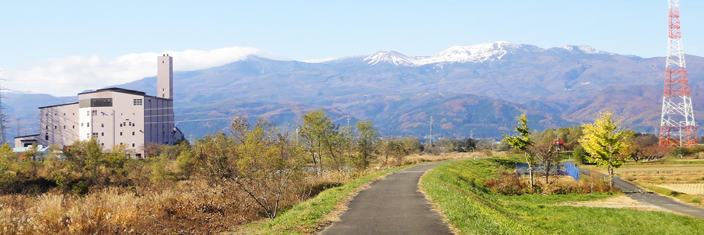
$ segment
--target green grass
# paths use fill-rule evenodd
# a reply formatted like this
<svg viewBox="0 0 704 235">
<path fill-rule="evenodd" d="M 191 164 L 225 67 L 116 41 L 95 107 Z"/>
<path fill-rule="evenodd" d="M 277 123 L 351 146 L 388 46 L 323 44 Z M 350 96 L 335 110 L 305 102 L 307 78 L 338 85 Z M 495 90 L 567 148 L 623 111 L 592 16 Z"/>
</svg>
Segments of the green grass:
<svg viewBox="0 0 704 235">
<path fill-rule="evenodd" d="M 427 193 L 438 206 L 451 224 L 463 234 L 700 234 L 704 229 L 704 220 L 662 212 L 624 209 L 554 206 L 558 203 L 572 201 L 584 201 L 601 199 L 613 196 L 609 193 L 597 193 L 590 195 L 537 195 L 503 196 L 497 195 L 483 185 L 484 180 L 496 176 L 498 168 L 502 165 L 508 166 L 509 159 L 489 160 L 452 162 L 435 167 L 422 178 L 421 184 Z"/>
<path fill-rule="evenodd" d="M 408 168 L 415 165 L 407 165 L 377 172 L 364 176 L 341 186 L 325 190 L 315 197 L 303 203 L 297 205 L 286 211 L 273 220 L 268 220 L 252 223 L 245 227 L 246 233 L 253 234 L 305 234 L 314 233 L 318 227 L 325 226 L 328 222 L 325 218 L 342 199 L 349 195 L 361 186 L 379 177 L 388 173 Z"/>
</svg>

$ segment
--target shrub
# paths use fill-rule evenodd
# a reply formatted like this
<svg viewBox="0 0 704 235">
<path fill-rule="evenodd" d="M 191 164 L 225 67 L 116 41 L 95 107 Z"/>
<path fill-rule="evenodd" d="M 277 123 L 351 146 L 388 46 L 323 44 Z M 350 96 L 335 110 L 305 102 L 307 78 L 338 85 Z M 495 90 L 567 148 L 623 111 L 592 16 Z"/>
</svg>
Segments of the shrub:
<svg viewBox="0 0 704 235">
<path fill-rule="evenodd" d="M 521 195 L 529 192 L 530 190 L 527 184 L 520 179 L 517 175 L 511 172 L 505 171 L 501 171 L 499 177 L 486 180 L 484 183 L 484 186 L 493 189 L 491 190 L 502 195 Z"/>
<path fill-rule="evenodd" d="M 82 196 L 88 193 L 89 189 L 89 188 L 85 182 L 84 181 L 80 181 L 72 186 L 72 191 L 75 195 Z"/>
</svg>

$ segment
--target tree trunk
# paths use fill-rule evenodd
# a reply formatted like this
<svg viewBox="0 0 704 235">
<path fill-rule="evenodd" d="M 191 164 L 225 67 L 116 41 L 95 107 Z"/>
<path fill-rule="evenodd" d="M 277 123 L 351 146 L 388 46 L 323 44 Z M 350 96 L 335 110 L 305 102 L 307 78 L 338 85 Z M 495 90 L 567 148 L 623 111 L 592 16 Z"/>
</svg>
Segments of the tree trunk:
<svg viewBox="0 0 704 235">
<path fill-rule="evenodd" d="M 533 168 L 532 164 L 529 163 L 529 170 L 530 180 L 530 184 L 531 190 L 534 186 L 534 175 Z"/>
<path fill-rule="evenodd" d="M 610 187 L 612 188 L 614 187 L 613 174 L 613 167 L 609 165 L 607 169 L 608 169 L 609 179 L 610 183 Z"/>
<path fill-rule="evenodd" d="M 545 176 L 546 182 L 545 180 L 546 184 L 545 183 L 546 187 L 549 183 L 550 166 L 550 165 L 549 161 L 547 164 L 546 162 L 545 169 L 546 171 Z"/>
</svg>

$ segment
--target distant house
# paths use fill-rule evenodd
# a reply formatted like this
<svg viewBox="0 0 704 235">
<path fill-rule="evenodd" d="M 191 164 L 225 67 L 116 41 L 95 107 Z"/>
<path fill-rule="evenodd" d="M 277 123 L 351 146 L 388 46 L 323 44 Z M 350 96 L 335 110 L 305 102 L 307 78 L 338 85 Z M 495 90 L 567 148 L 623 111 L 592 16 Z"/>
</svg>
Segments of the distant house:
<svg viewBox="0 0 704 235">
<path fill-rule="evenodd" d="M 36 155 L 33 160 L 41 161 L 45 160 L 49 156 L 53 155 L 57 157 L 57 160 L 62 160 L 66 157 L 63 152 L 59 150 L 53 151 L 50 146 L 38 145 L 36 149 Z M 26 154 L 32 151 L 32 145 L 25 147 L 17 147 L 13 148 L 13 152 L 20 153 L 19 159 L 23 161 L 28 161 L 30 157 Z"/>
<path fill-rule="evenodd" d="M 110 88 L 85 91 L 78 94 L 78 102 L 40 107 L 40 134 L 15 137 L 15 146 L 22 147 L 31 146 L 33 142 L 43 146 L 57 145 L 61 148 L 71 145 L 75 140 L 88 140 L 95 137 L 99 144 L 106 148 L 122 144 L 134 152 L 133 157 L 140 158 L 145 157 L 144 144 L 151 143 L 170 145 L 183 138 L 182 132 L 175 126 L 173 107 L 173 60 L 169 55 L 157 56 L 157 96 L 149 96 L 144 92 L 119 88 Z"/>
</svg>

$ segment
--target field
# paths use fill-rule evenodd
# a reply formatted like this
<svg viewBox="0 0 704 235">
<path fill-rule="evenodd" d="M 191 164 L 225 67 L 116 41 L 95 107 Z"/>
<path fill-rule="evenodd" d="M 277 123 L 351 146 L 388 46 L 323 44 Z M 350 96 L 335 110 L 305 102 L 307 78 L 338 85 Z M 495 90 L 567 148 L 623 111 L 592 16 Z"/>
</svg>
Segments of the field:
<svg viewBox="0 0 704 235">
<path fill-rule="evenodd" d="M 615 175 L 620 176 L 624 179 L 629 181 L 660 185 L 661 184 L 704 184 L 704 161 L 703 164 L 679 164 L 676 162 L 664 162 L 661 164 L 647 164 L 630 163 L 618 168 L 614 172 Z"/>
<path fill-rule="evenodd" d="M 618 168 L 613 173 L 623 179 L 638 185 L 644 188 L 665 196 L 671 197 L 683 203 L 704 208 L 704 159 L 689 158 L 668 158 L 651 162 L 629 162 Z M 586 166 L 584 167 L 606 173 L 605 169 L 592 166 Z"/>
<path fill-rule="evenodd" d="M 435 203 L 446 219 L 459 234 L 697 234 L 704 230 L 704 223 L 700 219 L 663 212 L 639 210 L 568 205 L 570 203 L 600 200 L 618 196 L 618 194 L 608 193 L 553 195 L 534 194 L 517 196 L 499 196 L 482 184 L 487 179 L 497 177 L 500 164 L 491 159 L 477 161 L 467 160 L 440 165 L 424 175 L 420 183 L 430 199 Z"/>
<path fill-rule="evenodd" d="M 664 188 L 674 191 L 695 195 L 704 195 L 704 184 L 664 184 L 656 186 Z"/>
</svg>

